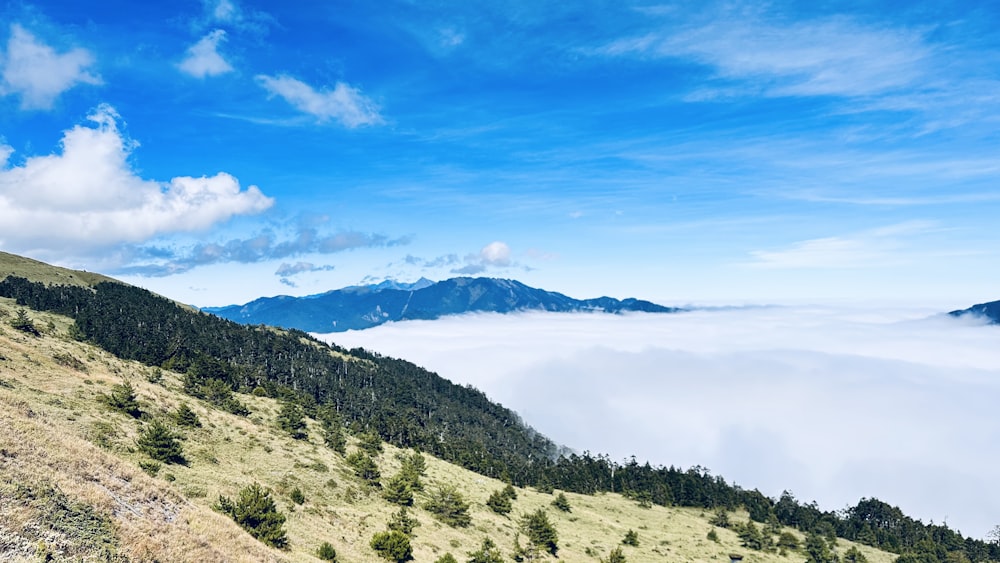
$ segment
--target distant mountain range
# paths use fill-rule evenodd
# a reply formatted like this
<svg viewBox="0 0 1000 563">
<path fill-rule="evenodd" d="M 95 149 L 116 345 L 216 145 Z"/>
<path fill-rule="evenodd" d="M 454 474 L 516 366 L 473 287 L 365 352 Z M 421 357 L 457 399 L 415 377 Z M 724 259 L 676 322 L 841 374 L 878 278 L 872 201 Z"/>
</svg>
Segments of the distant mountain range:
<svg viewBox="0 0 1000 563">
<path fill-rule="evenodd" d="M 674 313 L 682 310 L 632 298 L 621 300 L 608 297 L 580 300 L 558 293 L 530 287 L 515 280 L 461 277 L 435 283 L 423 278 L 409 285 L 388 281 L 377 285 L 355 286 L 304 297 L 277 296 L 257 299 L 246 304 L 204 308 L 204 311 L 244 324 L 264 324 L 321 333 L 366 329 L 391 321 L 436 319 L 445 316 L 473 312 L 508 313 L 518 311 L 582 312 L 587 311 L 614 313 L 633 311 L 660 313 Z"/>
<path fill-rule="evenodd" d="M 975 305 L 963 310 L 950 311 L 949 315 L 959 317 L 967 315 L 974 315 L 988 319 L 991 324 L 1000 324 L 1000 301 L 994 301 Z"/>
</svg>

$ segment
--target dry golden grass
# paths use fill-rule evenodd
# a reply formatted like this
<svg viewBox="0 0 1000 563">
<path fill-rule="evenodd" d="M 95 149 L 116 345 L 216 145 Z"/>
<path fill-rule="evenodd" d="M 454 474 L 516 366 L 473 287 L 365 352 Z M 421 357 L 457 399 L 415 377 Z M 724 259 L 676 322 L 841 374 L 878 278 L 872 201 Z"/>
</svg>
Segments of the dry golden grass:
<svg viewBox="0 0 1000 563">
<path fill-rule="evenodd" d="M 103 351 L 66 338 L 70 321 L 59 316 L 31 312 L 38 327 L 54 327 L 39 339 L 16 331 L 6 322 L 17 308 L 10 300 L 0 298 L 0 338 L 0 484 L 0 496 L 0 560 L 36 560 L 40 544 L 57 555 L 87 560 L 96 550 L 72 534 L 48 529 L 37 504 L 24 499 L 23 490 L 57 491 L 112 523 L 112 538 L 118 552 L 135 561 L 317 561 L 314 554 L 323 541 L 333 544 L 341 562 L 382 562 L 368 545 L 373 534 L 386 529 L 387 520 L 399 509 L 359 482 L 342 458 L 322 445 L 316 422 L 309 421 L 309 440 L 292 440 L 275 427 L 278 406 L 273 399 L 240 395 L 253 414 L 245 418 L 229 415 L 181 393 L 177 375 L 163 371 L 160 382 L 149 383 L 153 368 L 120 360 Z M 560 561 L 597 561 L 620 543 L 629 529 L 639 532 L 639 547 L 623 547 L 628 562 L 727 561 L 730 553 L 744 554 L 746 563 L 803 561 L 804 555 L 751 552 L 741 547 L 735 532 L 718 529 L 719 543 L 707 540 L 709 514 L 696 509 L 659 507 L 643 508 L 615 493 L 589 496 L 566 493 L 573 511 L 564 514 L 550 505 L 554 496 L 520 488 L 510 516 L 495 515 L 486 505 L 487 497 L 504 484 L 425 455 L 428 470 L 423 480 L 428 491 L 440 484 L 455 484 L 471 504 L 472 526 L 456 529 L 440 523 L 421 507 L 428 496 L 420 492 L 410 514 L 419 521 L 412 544 L 416 562 L 432 562 L 449 551 L 461 562 L 489 536 L 509 557 L 521 515 L 544 507 L 558 532 Z M 135 388 L 146 416 L 167 420 L 183 401 L 198 414 L 203 427 L 183 430 L 186 465 L 163 465 L 153 478 L 138 468 L 145 456 L 134 450 L 140 422 L 102 406 L 97 397 L 127 378 Z M 220 494 L 232 498 L 253 481 L 269 487 L 286 519 L 289 549 L 281 551 L 265 547 L 210 507 Z M 387 445 L 378 459 L 383 481 L 400 470 L 399 449 Z M 894 556 L 861 546 L 871 563 L 889 563 Z M 296 506 L 288 496 L 296 486 L 305 494 L 305 504 Z"/>
</svg>

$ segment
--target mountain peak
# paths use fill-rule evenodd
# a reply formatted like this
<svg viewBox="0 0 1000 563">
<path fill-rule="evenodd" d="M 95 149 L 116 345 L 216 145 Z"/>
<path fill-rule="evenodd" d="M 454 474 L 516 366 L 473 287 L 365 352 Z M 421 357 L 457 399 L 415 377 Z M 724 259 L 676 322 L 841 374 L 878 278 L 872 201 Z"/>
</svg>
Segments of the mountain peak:
<svg viewBox="0 0 1000 563">
<path fill-rule="evenodd" d="M 508 313 L 521 311 L 582 312 L 620 313 L 630 311 L 657 313 L 672 313 L 680 310 L 633 298 L 623 300 L 607 297 L 580 300 L 558 293 L 530 287 L 516 280 L 484 277 L 458 277 L 435 282 L 423 278 L 411 283 L 402 283 L 391 279 L 369 286 L 352 286 L 302 298 L 262 298 L 243 305 L 207 308 L 203 310 L 234 321 L 249 324 L 268 324 L 314 332 L 337 332 L 370 328 L 391 321 L 426 320 L 472 312 Z"/>
</svg>

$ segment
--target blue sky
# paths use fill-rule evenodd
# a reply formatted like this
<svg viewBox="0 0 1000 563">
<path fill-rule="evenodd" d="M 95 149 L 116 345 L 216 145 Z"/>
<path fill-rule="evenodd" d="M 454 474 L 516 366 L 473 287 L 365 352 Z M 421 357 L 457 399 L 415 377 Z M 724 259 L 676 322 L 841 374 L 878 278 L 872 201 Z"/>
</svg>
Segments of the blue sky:
<svg viewBox="0 0 1000 563">
<path fill-rule="evenodd" d="M 604 2 L 325 2 L 304 9 L 297 3 L 210 0 L 203 2 L 7 2 L 0 10 L 0 249 L 119 277 L 192 304 L 221 305 L 279 293 L 303 295 L 358 283 L 472 275 L 507 277 L 577 297 L 637 296 L 669 303 L 892 300 L 959 306 L 1000 298 L 1000 234 L 991 221 L 999 209 L 1000 11 L 989 2 L 690 3 Z"/>
</svg>

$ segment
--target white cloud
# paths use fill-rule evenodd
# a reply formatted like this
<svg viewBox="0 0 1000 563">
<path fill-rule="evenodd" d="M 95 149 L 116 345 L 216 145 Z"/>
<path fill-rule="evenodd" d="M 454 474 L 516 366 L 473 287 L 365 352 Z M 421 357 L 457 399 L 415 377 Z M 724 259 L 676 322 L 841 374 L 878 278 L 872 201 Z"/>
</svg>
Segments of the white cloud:
<svg viewBox="0 0 1000 563">
<path fill-rule="evenodd" d="M 993 400 L 1000 392 L 1000 347 L 995 346 L 1000 327 L 983 326 L 968 320 L 934 317 L 931 310 L 805 307 L 708 311 L 669 315 L 526 314 L 513 316 L 481 315 L 390 324 L 370 330 L 329 335 L 329 340 L 347 347 L 361 346 L 412 361 L 461 384 L 471 384 L 523 415 L 527 422 L 558 442 L 622 459 L 633 454 L 654 464 L 708 467 L 728 480 L 775 497 L 788 488 L 802 501 L 816 500 L 825 510 L 838 510 L 865 497 L 877 497 L 924 521 L 946 522 L 966 534 L 982 537 L 994 524 L 1000 509 L 1000 491 L 991 486 L 1000 455 L 994 446 L 1000 427 Z"/>
<path fill-rule="evenodd" d="M 192 76 L 199 78 L 224 74 L 234 69 L 218 52 L 218 45 L 225 40 L 226 35 L 224 30 L 216 29 L 205 36 L 187 50 L 187 55 L 179 65 L 180 70 Z"/>
<path fill-rule="evenodd" d="M 926 78 L 927 66 L 934 54 L 920 32 L 868 25 L 843 17 L 830 17 L 811 21 L 783 22 L 767 20 L 755 14 L 741 14 L 735 17 L 731 14 L 721 14 L 705 25 L 671 26 L 665 30 L 617 40 L 603 47 L 599 52 L 611 56 L 639 55 L 643 56 L 691 58 L 714 68 L 719 78 L 749 81 L 747 93 L 762 93 L 775 96 L 866 96 L 889 92 L 918 85 Z M 720 93 L 740 93 L 739 89 L 722 88 L 711 93 L 700 92 L 696 97 L 711 97 Z"/>
<path fill-rule="evenodd" d="M 29 157 L 20 165 L 4 167 L 0 172 L 0 244 L 10 250 L 64 252 L 98 249 L 125 242 L 137 243 L 165 233 L 203 230 L 237 215 L 261 212 L 274 203 L 254 185 L 242 190 L 237 179 L 223 172 L 209 177 L 176 177 L 167 182 L 142 179 L 131 167 L 127 160 L 138 144 L 127 139 L 118 129 L 119 117 L 112 107 L 102 105 L 88 118 L 95 126 L 78 125 L 64 132 L 60 154 Z"/>
<path fill-rule="evenodd" d="M 481 274 L 491 268 L 507 268 L 515 264 L 511 261 L 511 251 L 509 247 L 506 243 L 499 241 L 494 241 L 483 247 L 478 254 L 471 254 L 465 257 L 465 266 L 451 270 L 454 273 L 469 275 Z"/>
<path fill-rule="evenodd" d="M 273 76 L 259 75 L 256 78 L 259 84 L 273 96 L 278 96 L 300 111 L 312 115 L 322 122 L 333 119 L 350 128 L 383 123 L 378 107 L 373 101 L 366 97 L 358 89 L 339 81 L 332 90 L 317 90 L 308 84 L 286 75 Z"/>
<path fill-rule="evenodd" d="M 0 93 L 20 95 L 22 109 L 49 109 L 60 94 L 79 84 L 98 84 L 102 81 L 96 74 L 92 74 L 90 69 L 94 64 L 94 57 L 88 50 L 77 48 L 60 54 L 19 25 L 13 23 L 7 46 L 6 53 L 0 57 L 0 66 L 2 66 L 2 83 L 0 83 Z"/>
<path fill-rule="evenodd" d="M 926 222 L 914 221 L 867 231 L 848 236 L 840 236 L 812 239 L 798 242 L 785 249 L 779 250 L 758 250 L 750 253 L 757 260 L 751 264 L 756 267 L 789 269 L 828 269 L 885 267 L 905 263 L 913 259 L 904 251 L 909 245 L 909 237 L 923 233 L 933 229 L 934 225 Z"/>
<path fill-rule="evenodd" d="M 230 0 L 218 0 L 211 8 L 212 17 L 216 20 L 222 22 L 231 22 L 236 21 L 240 18 L 241 14 L 239 7 Z"/>
</svg>

